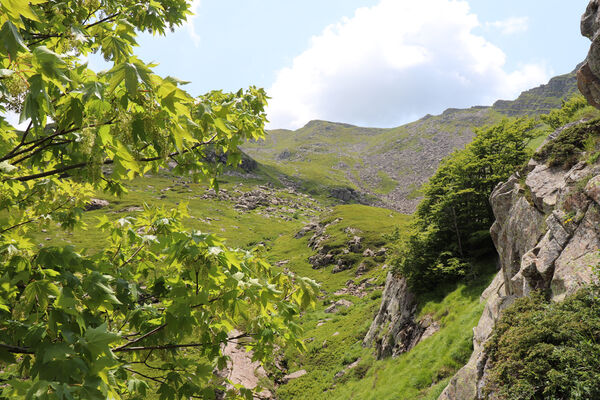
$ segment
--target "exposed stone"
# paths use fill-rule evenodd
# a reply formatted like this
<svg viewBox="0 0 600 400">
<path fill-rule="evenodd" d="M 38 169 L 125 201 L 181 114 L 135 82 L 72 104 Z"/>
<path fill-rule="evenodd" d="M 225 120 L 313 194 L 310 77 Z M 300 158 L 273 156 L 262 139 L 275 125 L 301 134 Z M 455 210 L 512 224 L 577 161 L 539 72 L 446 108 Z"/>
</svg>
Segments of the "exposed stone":
<svg viewBox="0 0 600 400">
<path fill-rule="evenodd" d="M 363 341 L 363 346 L 374 346 L 377 359 L 392 356 L 396 356 L 411 349 L 420 341 L 423 334 L 427 328 L 414 321 L 414 317 L 417 306 L 415 295 L 410 291 L 404 278 L 394 276 L 390 271 L 387 276 L 380 308 Z M 432 325 L 433 321 L 429 321 L 428 326 Z"/>
<path fill-rule="evenodd" d="M 600 255 L 598 251 L 600 247 L 600 213 L 597 206 L 591 205 L 588 209 L 569 243 L 563 250 L 557 260 L 553 277 L 551 284 L 553 300 L 561 301 L 566 296 L 573 293 L 582 286 L 590 283 L 594 278 L 593 271 L 591 266 L 596 265 L 600 262 Z"/>
<path fill-rule="evenodd" d="M 363 262 L 361 262 L 361 263 L 358 267 L 356 271 L 356 275 L 358 276 L 363 274 L 367 272 L 368 272 L 369 269 L 367 264 Z"/>
<path fill-rule="evenodd" d="M 309 233 L 315 231 L 319 226 L 319 224 L 312 222 L 305 226 L 299 231 L 298 231 L 294 237 L 294 238 L 299 239 L 303 237 Z"/>
<path fill-rule="evenodd" d="M 381 256 L 385 256 L 387 252 L 387 250 L 384 246 L 376 251 L 375 256 L 379 257 Z"/>
<path fill-rule="evenodd" d="M 230 384 L 239 385 L 252 389 L 258 386 L 260 378 L 266 378 L 266 373 L 260 362 L 251 360 L 253 355 L 251 351 L 246 351 L 245 347 L 239 342 L 239 339 L 231 339 L 224 345 L 222 350 L 224 355 L 230 358 L 226 366 L 223 370 L 217 371 L 217 374 L 223 378 L 228 378 L 231 382 L 224 385 L 228 390 L 234 387 Z M 257 398 L 266 399 L 272 398 L 272 394 L 267 390 L 263 390 Z M 237 336 L 241 333 L 235 330 L 231 332 L 231 336 Z"/>
<path fill-rule="evenodd" d="M 291 158 L 292 154 L 289 150 L 286 149 L 277 156 L 278 160 L 286 160 L 290 158 Z"/>
<path fill-rule="evenodd" d="M 504 309 L 519 297 L 528 295 L 533 289 L 551 289 L 552 300 L 559 301 L 595 279 L 590 266 L 600 263 L 600 206 L 597 202 L 600 170 L 598 165 L 577 164 L 568 171 L 530 162 L 524 188 L 521 183 L 521 177 L 516 174 L 495 188 L 490 199 L 496 220 L 491 230 L 492 237 L 499 254 L 501 270 L 482 296 L 482 301 L 487 301 L 483 314 L 474 332 L 473 344 L 474 350 L 469 361 L 452 379 L 439 398 L 445 400 L 471 400 L 484 398 L 482 392 L 489 367 L 484 345 L 491 335 L 494 326 Z M 582 191 L 581 183 L 591 177 Z"/>
<path fill-rule="evenodd" d="M 297 371 L 287 375 L 281 378 L 282 383 L 287 383 L 291 380 L 299 378 L 307 374 L 307 371 L 303 369 Z"/>
<path fill-rule="evenodd" d="M 590 104 L 597 108 L 600 108 L 600 40 L 599 36 L 600 28 L 600 16 L 598 0 L 591 0 L 581 20 L 581 34 L 592 41 L 587 57 L 584 63 L 577 72 L 578 86 L 579 90 L 583 94 Z"/>
<path fill-rule="evenodd" d="M 530 188 L 533 201 L 538 209 L 544 213 L 548 213 L 553 209 L 556 204 L 558 194 L 560 190 L 564 188 L 566 184 L 564 171 L 560 168 L 556 167 L 550 167 L 543 164 L 539 164 L 526 176 L 526 185 Z"/>
<path fill-rule="evenodd" d="M 359 200 L 359 196 L 358 194 L 354 189 L 350 188 L 332 188 L 330 191 L 330 196 L 345 202 L 355 201 Z"/>
<path fill-rule="evenodd" d="M 106 200 L 94 198 L 93 197 L 85 207 L 85 211 L 90 211 L 100 209 L 109 206 L 110 203 Z"/>
<path fill-rule="evenodd" d="M 317 254 L 312 256 L 308 258 L 309 263 L 313 266 L 313 269 L 316 269 L 332 264 L 334 260 L 334 256 L 333 255 L 328 253 L 324 254 L 319 253 Z"/>
<path fill-rule="evenodd" d="M 362 248 L 362 238 L 358 236 L 354 236 L 348 243 L 348 250 L 354 253 L 360 253 Z"/>
<path fill-rule="evenodd" d="M 595 176 L 589 180 L 585 188 L 586 195 L 593 199 L 596 203 L 596 204 L 600 205 L 600 176 Z"/>
<path fill-rule="evenodd" d="M 341 299 L 336 301 L 324 310 L 325 313 L 336 313 L 343 308 L 347 308 L 352 306 L 354 304 L 348 300 L 344 299 Z"/>
<path fill-rule="evenodd" d="M 342 272 L 351 268 L 352 267 L 346 264 L 342 263 L 341 263 L 341 259 L 340 262 L 338 265 L 337 265 L 332 269 L 332 273 L 337 273 Z"/>
<path fill-rule="evenodd" d="M 368 248 L 362 253 L 363 257 L 373 257 L 375 256 L 375 252 L 372 250 Z"/>
</svg>

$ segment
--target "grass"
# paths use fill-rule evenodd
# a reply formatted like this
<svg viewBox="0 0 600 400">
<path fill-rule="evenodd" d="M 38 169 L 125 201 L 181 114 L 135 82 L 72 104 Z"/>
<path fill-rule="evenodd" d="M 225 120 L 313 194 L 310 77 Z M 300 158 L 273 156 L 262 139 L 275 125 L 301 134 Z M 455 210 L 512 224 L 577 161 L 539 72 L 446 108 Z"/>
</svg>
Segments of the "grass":
<svg viewBox="0 0 600 400">
<path fill-rule="evenodd" d="M 403 214 L 386 209 L 359 205 L 340 205 L 321 215 L 320 220 L 324 225 L 339 219 L 340 221 L 329 226 L 325 231 L 329 238 L 323 242 L 324 246 L 328 247 L 332 253 L 338 253 L 347 247 L 347 243 L 354 235 L 347 232 L 348 228 L 359 229 L 355 234 L 363 238 L 363 250 L 368 248 L 375 250 L 388 245 L 388 241 L 382 235 L 389 234 L 397 227 L 404 229 L 408 224 L 410 218 Z M 355 278 L 355 268 L 332 274 L 333 265 L 314 270 L 308 262 L 308 258 L 315 253 L 307 246 L 311 234 L 297 240 L 291 235 L 281 235 L 274 240 L 268 250 L 267 257 L 272 263 L 284 260 L 290 260 L 286 266 L 299 275 L 309 277 L 321 283 L 322 287 L 327 293 L 331 293 L 343 287 L 348 280 Z M 358 266 L 365 258 L 360 253 L 354 263 L 354 267 Z M 379 266 L 383 264 L 384 258 L 376 259 Z M 379 276 L 384 276 L 380 269 Z"/>
<path fill-rule="evenodd" d="M 381 194 L 385 195 L 391 193 L 398 186 L 398 182 L 391 178 L 388 174 L 383 171 L 378 171 L 377 176 L 378 174 L 379 181 L 377 187 L 374 189 L 375 193 Z"/>
<path fill-rule="evenodd" d="M 330 315 L 316 312 L 303 320 L 306 339 L 310 340 L 309 350 L 304 356 L 288 356 L 293 367 L 306 369 L 306 375 L 280 387 L 276 394 L 283 400 L 303 398 L 337 400 L 357 399 L 364 400 L 407 399 L 436 399 L 447 384 L 450 378 L 468 359 L 472 351 L 472 329 L 479 319 L 484 306 L 479 301 L 479 296 L 489 284 L 495 273 L 494 262 L 484 261 L 481 267 L 485 272 L 476 280 L 448 287 L 441 287 L 435 292 L 421 298 L 421 307 L 418 316 L 431 315 L 442 324 L 440 331 L 420 343 L 409 352 L 392 359 L 374 360 L 372 349 L 362 347 L 362 340 L 380 303 L 380 299 L 372 299 L 368 296 L 362 299 L 354 299 L 354 305 L 343 315 L 337 315 L 318 327 L 318 321 L 325 321 Z M 335 375 L 358 357 L 362 360 L 357 368 L 336 379 Z"/>
<path fill-rule="evenodd" d="M 128 193 L 120 198 L 108 196 L 103 193 L 97 193 L 97 197 L 108 200 L 110 204 L 104 208 L 84 213 L 83 222 L 87 225 L 86 229 L 79 228 L 71 232 L 56 229 L 30 233 L 34 242 L 58 245 L 65 244 L 73 244 L 91 251 L 100 250 L 105 243 L 105 235 L 95 227 L 97 218 L 102 215 L 107 215 L 114 220 L 129 215 L 136 215 L 134 208 L 146 204 L 168 208 L 174 207 L 181 202 L 187 202 L 190 216 L 185 222 L 186 228 L 213 233 L 226 240 L 229 246 L 245 248 L 252 247 L 259 243 L 267 243 L 274 240 L 281 235 L 294 233 L 308 221 L 317 215 L 316 211 L 308 209 L 290 212 L 286 207 L 275 207 L 279 210 L 269 216 L 261 214 L 259 209 L 249 212 L 240 212 L 233 208 L 234 202 L 201 198 L 206 192 L 206 185 L 200 183 L 196 184 L 181 178 L 174 177 L 167 173 L 140 178 L 127 182 Z M 249 180 L 236 177 L 224 176 L 220 183 L 221 190 L 231 191 L 235 190 L 248 191 L 255 185 L 269 183 L 266 179 Z M 282 196 L 294 198 L 298 196 L 280 192 Z M 297 200 L 307 202 L 303 197 Z M 316 206 L 323 206 L 317 201 Z"/>
<path fill-rule="evenodd" d="M 600 119 L 596 119 L 591 121 L 568 128 L 562 131 L 555 140 L 546 144 L 538 150 L 534 157 L 537 161 L 544 162 L 551 166 L 561 166 L 566 169 L 570 168 L 578 162 L 584 152 L 591 153 L 598 152 L 600 137 Z"/>
</svg>

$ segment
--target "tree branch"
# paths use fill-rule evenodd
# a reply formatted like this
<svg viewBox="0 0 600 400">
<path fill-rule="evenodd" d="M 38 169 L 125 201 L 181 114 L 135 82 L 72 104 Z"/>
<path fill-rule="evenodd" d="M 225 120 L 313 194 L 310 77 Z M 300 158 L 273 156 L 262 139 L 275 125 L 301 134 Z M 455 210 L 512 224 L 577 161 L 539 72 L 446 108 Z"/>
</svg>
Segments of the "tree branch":
<svg viewBox="0 0 600 400">
<path fill-rule="evenodd" d="M 138 338 L 127 343 L 113 350 L 114 351 L 120 351 L 128 347 L 133 344 L 137 343 L 146 338 L 155 334 L 166 327 L 167 325 L 168 324 L 163 324 L 149 332 L 143 335 Z"/>
<path fill-rule="evenodd" d="M 9 178 L 11 180 L 15 180 L 23 182 L 54 175 L 63 173 L 73 169 L 81 168 L 91 164 L 92 163 L 77 163 L 41 173 L 24 176 L 21 177 Z M 190 148 L 179 152 L 174 152 L 168 155 L 168 157 L 172 157 L 184 154 L 197 149 L 198 148 L 212 143 L 217 136 L 217 133 L 207 141 L 198 143 Z M 155 157 L 143 158 L 136 160 L 142 162 L 150 162 L 159 160 L 164 158 L 160 156 Z M 109 159 L 104 161 L 103 164 L 104 165 L 114 164 L 114 161 Z"/>
<path fill-rule="evenodd" d="M 34 354 L 34 352 L 29 348 L 18 346 L 16 346 L 0 343 L 0 349 L 3 349 L 13 354 Z"/>
<path fill-rule="evenodd" d="M 187 348 L 200 347 L 210 345 L 214 343 L 187 343 L 185 344 L 173 344 L 153 345 L 147 346 L 125 347 L 121 346 L 120 348 L 112 349 L 113 352 L 132 352 L 148 350 L 172 350 L 182 348 Z M 242 338 L 249 337 L 253 337 L 248 334 L 240 334 L 240 335 L 228 338 L 226 341 L 228 342 Z"/>
<path fill-rule="evenodd" d="M 7 228 L 0 230 L 0 235 L 6 232 L 19 227 L 36 221 L 42 218 L 42 214 L 36 218 L 31 219 L 17 224 Z M 62 203 L 58 206 L 53 209 L 49 212 L 44 214 L 44 215 L 48 215 L 53 213 L 61 208 L 66 205 L 69 201 L 73 200 L 73 197 L 69 197 L 66 201 Z"/>
</svg>

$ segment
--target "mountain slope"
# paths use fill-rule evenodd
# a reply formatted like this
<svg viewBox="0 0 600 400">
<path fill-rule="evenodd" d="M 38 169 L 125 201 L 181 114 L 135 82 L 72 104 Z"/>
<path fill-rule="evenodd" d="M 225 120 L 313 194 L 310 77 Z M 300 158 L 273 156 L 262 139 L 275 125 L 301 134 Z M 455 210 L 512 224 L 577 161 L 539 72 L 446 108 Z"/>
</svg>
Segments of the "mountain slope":
<svg viewBox="0 0 600 400">
<path fill-rule="evenodd" d="M 552 78 L 548 84 L 524 92 L 514 101 L 498 101 L 491 107 L 478 106 L 467 109 L 449 109 L 436 116 L 428 115 L 414 122 L 391 129 L 357 127 L 352 125 L 323 121 L 312 121 L 296 131 L 284 130 L 271 130 L 264 142 L 250 143 L 243 146 L 244 151 L 261 163 L 273 168 L 282 176 L 291 177 L 302 188 L 312 193 L 325 193 L 345 201 L 355 201 L 382 206 L 409 213 L 413 212 L 418 202 L 420 187 L 436 169 L 441 160 L 455 149 L 461 148 L 471 141 L 476 127 L 495 123 L 506 116 L 540 115 L 560 106 L 562 101 L 577 91 L 575 72 Z"/>
</svg>

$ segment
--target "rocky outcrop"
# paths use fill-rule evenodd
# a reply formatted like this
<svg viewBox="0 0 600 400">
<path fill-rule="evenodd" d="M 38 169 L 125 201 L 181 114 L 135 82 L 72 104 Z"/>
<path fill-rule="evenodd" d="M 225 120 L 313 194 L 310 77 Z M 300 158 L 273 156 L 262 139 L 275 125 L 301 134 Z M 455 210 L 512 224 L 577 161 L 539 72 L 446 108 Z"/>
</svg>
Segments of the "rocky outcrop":
<svg viewBox="0 0 600 400">
<path fill-rule="evenodd" d="M 101 209 L 105 207 L 109 206 L 110 203 L 106 200 L 94 198 L 92 198 L 86 205 L 85 207 L 85 211 L 91 211 Z"/>
<path fill-rule="evenodd" d="M 334 198 L 338 199 L 344 202 L 352 202 L 350 201 L 362 202 L 360 194 L 352 188 L 344 187 L 340 188 L 334 188 L 330 189 L 330 196 Z"/>
<path fill-rule="evenodd" d="M 217 150 L 214 146 L 210 146 L 204 150 L 204 156 L 205 160 L 211 163 L 218 164 L 225 166 L 229 166 L 229 154 L 220 150 Z M 240 154 L 240 159 L 239 164 L 232 168 L 238 168 L 246 172 L 250 172 L 255 171 L 258 167 L 258 163 L 251 157 L 244 152 L 240 150 L 238 150 Z"/>
<path fill-rule="evenodd" d="M 341 299 L 336 301 L 329 306 L 323 311 L 326 313 L 332 313 L 332 314 L 336 313 L 342 309 L 351 307 L 354 304 L 348 300 L 344 299 Z"/>
<path fill-rule="evenodd" d="M 600 165 L 590 165 L 580 162 L 568 170 L 531 161 L 524 172 L 512 175 L 508 181 L 497 186 L 491 196 L 491 203 L 496 219 L 491 229 L 491 234 L 499 255 L 500 271 L 490 286 L 481 297 L 482 302 L 487 301 L 482 317 L 474 331 L 473 343 L 474 350 L 468 363 L 451 380 L 439 399 L 468 400 L 482 398 L 481 390 L 484 384 L 488 365 L 484 346 L 503 310 L 517 298 L 525 296 L 537 289 L 548 289 L 553 301 L 560 301 L 595 279 L 591 267 L 600 261 Z"/>
<path fill-rule="evenodd" d="M 374 346 L 377 359 L 398 355 L 410 350 L 420 342 L 427 331 L 427 338 L 440 329 L 438 324 L 428 316 L 421 321 L 415 321 L 415 315 L 417 308 L 416 296 L 409 290 L 406 280 L 389 272 L 387 276 L 380 308 L 363 341 L 363 346 Z"/>
<path fill-rule="evenodd" d="M 551 78 L 548 83 L 521 93 L 518 98 L 513 101 L 499 100 L 492 105 L 494 110 L 508 116 L 519 116 L 537 114 L 545 114 L 558 107 L 561 101 L 568 98 L 577 91 L 577 87 L 576 68 L 573 72 Z"/>
<path fill-rule="evenodd" d="M 591 0 L 581 20 L 581 34 L 592 41 L 588 55 L 585 61 L 577 73 L 577 81 L 580 92 L 585 96 L 589 103 L 595 107 L 600 109 L 600 40 L 599 36 L 600 28 L 600 14 L 599 10 L 600 6 L 598 0 Z"/>
<path fill-rule="evenodd" d="M 241 336 L 239 331 L 235 330 L 231 332 L 231 338 L 222 348 L 223 355 L 229 357 L 226 367 L 216 372 L 218 376 L 229 381 L 224 383 L 225 388 L 228 390 L 234 389 L 234 385 L 240 385 L 246 388 L 253 389 L 259 386 L 261 378 L 266 378 L 266 373 L 260 362 L 253 360 L 253 353 L 247 350 L 241 341 L 237 337 Z M 271 392 L 265 389 L 251 398 L 256 399 L 270 399 L 274 397 Z M 220 391 L 217 395 L 217 399 L 225 399 L 225 393 Z"/>
<path fill-rule="evenodd" d="M 342 220 L 338 218 L 326 224 L 313 222 L 308 224 L 298 231 L 294 237 L 298 239 L 313 233 L 308 242 L 308 246 L 317 253 L 308 258 L 308 262 L 312 265 L 313 269 L 319 269 L 331 265 L 335 265 L 331 273 L 338 273 L 352 268 L 354 265 L 344 257 L 351 253 L 362 253 L 362 237 L 355 235 L 360 230 L 348 227 L 344 230 L 347 235 L 353 235 L 348 241 L 345 247 L 335 248 L 326 245 L 326 241 L 331 238 L 326 231 L 329 226 L 339 223 Z M 374 258 L 377 254 L 381 254 L 381 250 L 376 253 L 371 251 Z M 366 271 L 367 267 L 362 268 Z"/>
</svg>

